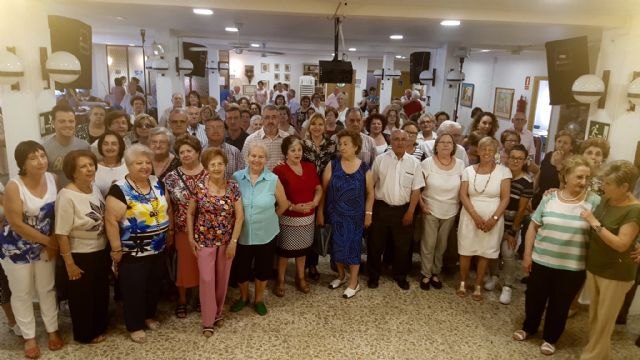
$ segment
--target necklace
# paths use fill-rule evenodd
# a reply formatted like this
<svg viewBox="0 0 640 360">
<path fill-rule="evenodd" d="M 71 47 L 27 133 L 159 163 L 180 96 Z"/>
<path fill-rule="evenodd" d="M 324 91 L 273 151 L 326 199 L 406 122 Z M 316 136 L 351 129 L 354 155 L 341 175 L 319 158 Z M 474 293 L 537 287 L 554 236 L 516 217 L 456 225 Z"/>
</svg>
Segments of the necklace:
<svg viewBox="0 0 640 360">
<path fill-rule="evenodd" d="M 451 165 L 453 161 L 453 157 L 450 157 L 450 158 L 449 162 L 445 164 L 440 158 L 441 157 L 437 157 L 437 158 L 440 163 L 441 164 L 446 167 L 447 167 Z"/>
<path fill-rule="evenodd" d="M 480 191 L 477 189 L 476 182 L 478 172 L 476 169 L 474 176 L 474 180 L 473 185 L 474 189 L 476 192 L 481 194 L 485 192 L 491 179 L 493 171 L 495 168 L 495 163 L 494 166 L 492 168 L 490 174 L 489 172 L 489 177 L 486 182 L 482 190 Z M 479 171 L 479 166 L 478 169 Z"/>
<path fill-rule="evenodd" d="M 573 198 L 568 198 L 563 195 L 564 191 L 565 190 L 563 190 L 559 192 L 559 195 L 562 200 L 566 202 L 572 202 L 576 201 L 580 198 L 585 194 L 585 191 L 580 192 L 579 195 Z"/>
<path fill-rule="evenodd" d="M 147 183 L 149 187 L 149 194 L 144 194 L 141 190 L 137 183 L 133 178 L 129 177 L 129 179 L 133 184 L 135 191 L 144 197 L 148 201 L 152 208 L 152 211 L 149 212 L 149 217 L 155 218 L 156 223 L 160 224 L 159 217 L 159 202 L 151 186 L 149 179 L 147 179 Z"/>
</svg>

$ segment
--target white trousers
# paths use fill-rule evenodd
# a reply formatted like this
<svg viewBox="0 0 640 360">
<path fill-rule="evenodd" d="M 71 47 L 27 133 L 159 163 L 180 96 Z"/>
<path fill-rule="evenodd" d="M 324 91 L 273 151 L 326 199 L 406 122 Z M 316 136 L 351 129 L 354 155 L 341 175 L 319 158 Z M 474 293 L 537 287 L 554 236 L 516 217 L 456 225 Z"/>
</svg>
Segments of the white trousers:
<svg viewBox="0 0 640 360">
<path fill-rule="evenodd" d="M 11 305 L 18 325 L 22 333 L 24 339 L 36 338 L 36 324 L 33 305 L 33 298 L 34 294 L 38 296 L 41 314 L 47 333 L 58 331 L 58 313 L 56 301 L 55 282 L 55 261 L 43 260 L 36 261 L 28 264 L 16 264 L 6 258 L 0 261 L 8 280 L 11 293 Z"/>
</svg>

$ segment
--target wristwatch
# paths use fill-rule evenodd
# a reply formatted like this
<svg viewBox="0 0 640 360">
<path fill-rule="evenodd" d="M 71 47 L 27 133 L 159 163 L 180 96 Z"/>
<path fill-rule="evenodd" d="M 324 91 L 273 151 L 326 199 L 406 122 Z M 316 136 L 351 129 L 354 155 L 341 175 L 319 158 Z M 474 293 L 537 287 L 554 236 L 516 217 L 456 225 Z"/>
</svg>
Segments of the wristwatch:
<svg viewBox="0 0 640 360">
<path fill-rule="evenodd" d="M 596 233 L 600 233 L 603 229 L 602 225 L 601 224 L 597 224 L 592 226 L 593 228 L 596 232 Z"/>
<path fill-rule="evenodd" d="M 499 217 L 495 215 L 493 215 L 492 218 L 493 220 L 498 221 L 499 219 Z"/>
</svg>

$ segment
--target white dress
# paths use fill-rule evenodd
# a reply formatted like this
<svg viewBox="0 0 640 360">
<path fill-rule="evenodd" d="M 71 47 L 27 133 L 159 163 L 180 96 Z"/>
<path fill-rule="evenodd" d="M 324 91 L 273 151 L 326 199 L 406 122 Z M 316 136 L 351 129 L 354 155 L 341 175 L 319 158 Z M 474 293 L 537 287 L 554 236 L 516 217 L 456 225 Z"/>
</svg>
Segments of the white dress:
<svg viewBox="0 0 640 360">
<path fill-rule="evenodd" d="M 468 181 L 468 192 L 470 200 L 476 212 L 484 219 L 488 219 L 494 214 L 500 203 L 500 186 L 503 179 L 512 177 L 511 171 L 507 168 L 501 165 L 497 165 L 491 174 L 477 174 L 473 166 L 466 167 L 462 175 L 462 181 Z M 490 232 L 486 233 L 477 228 L 472 218 L 463 206 L 460 216 L 458 231 L 458 251 L 460 255 L 467 256 L 481 256 L 487 258 L 497 258 L 499 254 L 500 245 L 504 230 L 504 219 L 502 215 Z"/>
</svg>

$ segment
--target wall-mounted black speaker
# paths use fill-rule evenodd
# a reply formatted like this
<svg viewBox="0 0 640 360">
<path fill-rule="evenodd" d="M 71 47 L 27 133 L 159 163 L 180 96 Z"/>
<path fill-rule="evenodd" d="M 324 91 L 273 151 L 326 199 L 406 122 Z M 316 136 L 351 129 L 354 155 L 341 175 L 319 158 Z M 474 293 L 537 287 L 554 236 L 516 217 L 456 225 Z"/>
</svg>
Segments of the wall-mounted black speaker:
<svg viewBox="0 0 640 360">
<path fill-rule="evenodd" d="M 550 96 L 550 105 L 556 105 L 567 104 L 576 102 L 571 92 L 571 88 L 575 80 L 582 75 L 589 73 L 588 42 L 586 36 L 573 38 L 549 42 L 545 43 L 547 62 L 548 76 Z"/>
<path fill-rule="evenodd" d="M 91 26 L 78 20 L 56 15 L 49 15 L 48 19 L 51 41 L 51 52 L 62 51 L 66 51 L 77 57 L 81 65 L 81 73 L 78 79 L 71 83 L 67 84 L 61 84 L 56 82 L 55 88 L 62 91 L 64 88 L 81 89 L 92 89 L 92 30 Z"/>
<path fill-rule="evenodd" d="M 410 80 L 412 84 L 420 84 L 419 75 L 421 72 L 429 69 L 430 59 L 430 52 L 414 52 L 410 54 Z"/>
<path fill-rule="evenodd" d="M 205 77 L 208 51 L 202 51 L 206 48 L 204 45 L 188 42 L 183 42 L 183 58 L 189 60 L 193 63 L 193 70 L 190 74 L 186 74 L 186 76 L 192 76 Z"/>
<path fill-rule="evenodd" d="M 324 84 L 325 83 L 344 83 L 348 84 L 352 83 L 353 77 L 353 72 L 352 63 L 348 61 L 327 61 L 319 60 L 319 82 Z"/>
</svg>

